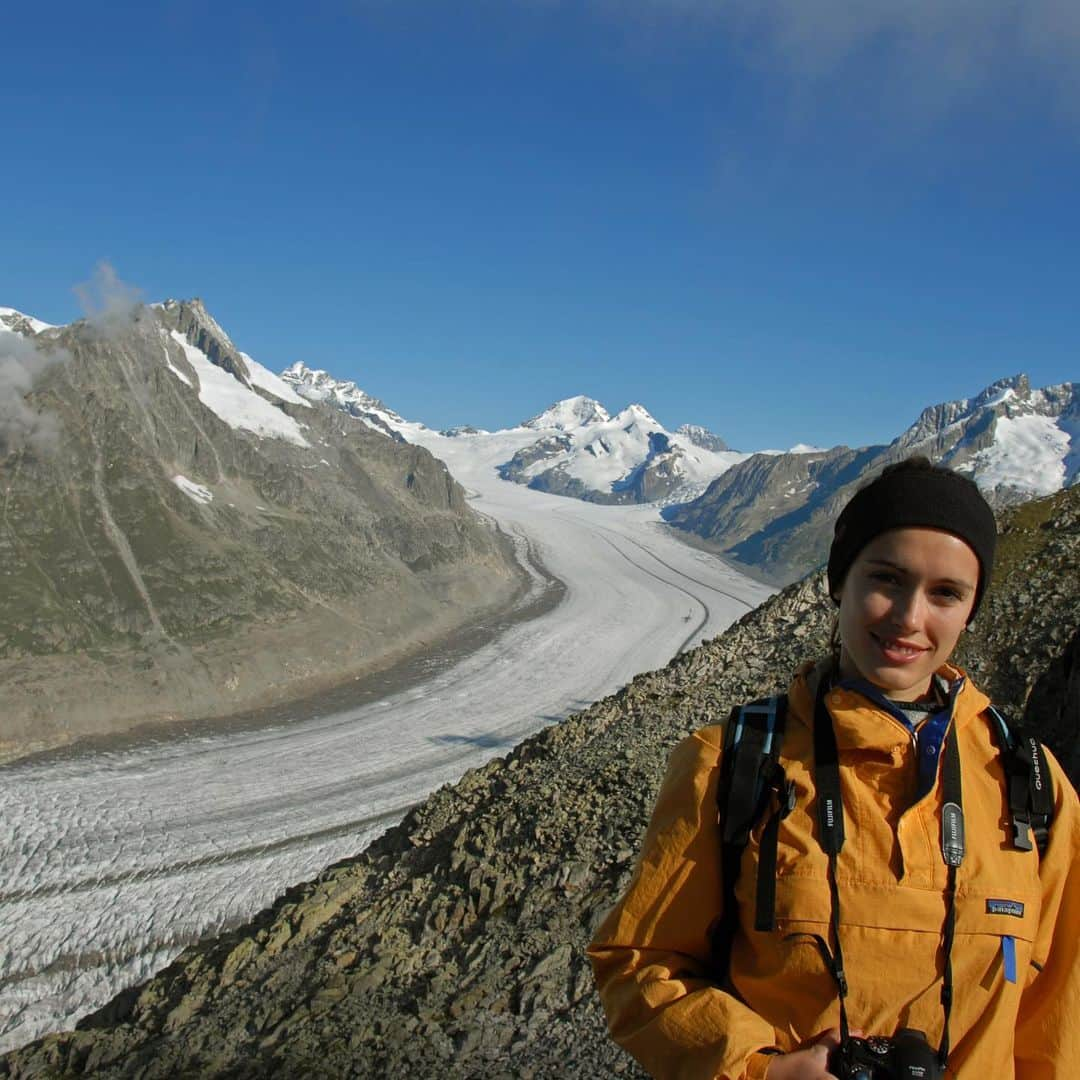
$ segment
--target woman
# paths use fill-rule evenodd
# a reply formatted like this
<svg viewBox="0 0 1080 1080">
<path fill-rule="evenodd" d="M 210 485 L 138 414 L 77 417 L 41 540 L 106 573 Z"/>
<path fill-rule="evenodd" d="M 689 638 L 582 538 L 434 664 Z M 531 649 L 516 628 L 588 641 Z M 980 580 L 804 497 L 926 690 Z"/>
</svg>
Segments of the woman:
<svg viewBox="0 0 1080 1080">
<path fill-rule="evenodd" d="M 904 1028 L 925 1034 L 930 1077 L 947 1061 L 947 1074 L 998 1079 L 1080 1077 L 1080 808 L 1063 771 L 1051 758 L 1055 813 L 1046 853 L 1016 848 L 1008 832 L 1005 766 L 987 711 L 989 701 L 949 659 L 961 634 L 976 613 L 990 578 L 995 544 L 994 517 L 972 481 L 922 458 L 894 465 L 853 497 L 838 519 L 828 565 L 829 592 L 838 604 L 838 653 L 798 671 L 788 691 L 786 728 L 779 759 L 791 796 L 776 842 L 774 929 L 754 930 L 755 895 L 764 826 L 755 828 L 742 855 L 735 891 L 739 917 L 724 974 L 717 975 L 710 943 L 722 904 L 717 799 L 723 730 L 707 727 L 682 742 L 671 758 L 631 886 L 596 934 L 590 953 L 612 1036 L 657 1077 L 816 1080 L 853 1071 L 837 1058 L 842 1028 L 891 1039 Z M 827 796 L 828 731 L 835 737 L 840 811 Z M 840 847 L 831 829 L 847 832 Z"/>
</svg>

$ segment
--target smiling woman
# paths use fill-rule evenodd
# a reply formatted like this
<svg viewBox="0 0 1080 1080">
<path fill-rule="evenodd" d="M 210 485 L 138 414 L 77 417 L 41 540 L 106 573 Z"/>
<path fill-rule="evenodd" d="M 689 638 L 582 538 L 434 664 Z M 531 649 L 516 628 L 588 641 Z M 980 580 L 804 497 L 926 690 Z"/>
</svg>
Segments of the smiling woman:
<svg viewBox="0 0 1080 1080">
<path fill-rule="evenodd" d="M 916 701 L 930 693 L 932 674 L 948 660 L 969 619 L 979 578 L 979 563 L 970 547 L 957 536 L 930 528 L 893 529 L 872 540 L 860 553 L 840 589 L 839 640 L 841 644 L 839 669 L 841 678 L 865 678 L 895 701 Z"/>
<path fill-rule="evenodd" d="M 932 674 L 950 658 L 960 634 L 976 613 L 991 574 L 996 543 L 996 525 L 991 511 L 973 481 L 918 456 L 885 469 L 878 481 L 859 490 L 837 519 L 828 565 L 829 594 L 839 603 L 838 669 L 842 678 L 862 677 L 894 700 L 916 700 L 930 693 Z"/>
<path fill-rule="evenodd" d="M 890 467 L 853 497 L 837 520 L 828 568 L 830 594 L 839 607 L 833 655 L 799 670 L 786 695 L 735 709 L 726 728 L 703 728 L 675 749 L 629 890 L 599 929 L 589 950 L 612 1035 L 656 1076 L 722 1077 L 738 1080 L 819 1080 L 860 1076 L 948 1076 L 1043 1077 L 1074 1075 L 1080 1063 L 1080 805 L 1061 769 L 1033 740 L 1018 814 L 1016 770 L 1022 758 L 1000 734 L 990 702 L 949 658 L 978 608 L 992 572 L 995 543 L 994 516 L 971 480 L 917 457 Z M 1026 828 L 1037 810 L 1054 825 L 1035 845 Z M 1039 809 L 1047 761 L 1053 778 L 1053 799 Z"/>
</svg>

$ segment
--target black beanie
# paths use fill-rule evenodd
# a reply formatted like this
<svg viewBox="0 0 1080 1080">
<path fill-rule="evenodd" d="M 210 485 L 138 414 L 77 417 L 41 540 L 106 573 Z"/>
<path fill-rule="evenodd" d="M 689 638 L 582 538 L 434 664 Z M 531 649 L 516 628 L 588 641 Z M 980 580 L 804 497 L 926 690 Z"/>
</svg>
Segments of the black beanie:
<svg viewBox="0 0 1080 1080">
<path fill-rule="evenodd" d="M 973 481 L 949 469 L 932 465 L 926 458 L 913 458 L 889 467 L 876 479 L 855 493 L 837 519 L 828 562 L 828 584 L 830 596 L 835 600 L 849 568 L 863 547 L 881 533 L 897 528 L 924 527 L 942 530 L 961 538 L 973 549 L 980 566 L 980 573 L 969 621 L 974 618 L 991 576 L 996 542 L 996 524 L 993 513 Z"/>
</svg>

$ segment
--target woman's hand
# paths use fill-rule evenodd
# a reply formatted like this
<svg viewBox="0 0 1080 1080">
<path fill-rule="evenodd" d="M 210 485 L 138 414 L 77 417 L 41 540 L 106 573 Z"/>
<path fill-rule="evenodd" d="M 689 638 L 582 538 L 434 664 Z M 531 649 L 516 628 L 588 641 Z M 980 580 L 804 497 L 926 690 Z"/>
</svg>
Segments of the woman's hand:
<svg viewBox="0 0 1080 1080">
<path fill-rule="evenodd" d="M 828 1055 L 841 1043 L 839 1028 L 833 1028 L 820 1035 L 812 1044 L 798 1051 L 774 1057 L 767 1069 L 766 1080 L 836 1080 L 836 1076 L 828 1071 Z"/>
</svg>

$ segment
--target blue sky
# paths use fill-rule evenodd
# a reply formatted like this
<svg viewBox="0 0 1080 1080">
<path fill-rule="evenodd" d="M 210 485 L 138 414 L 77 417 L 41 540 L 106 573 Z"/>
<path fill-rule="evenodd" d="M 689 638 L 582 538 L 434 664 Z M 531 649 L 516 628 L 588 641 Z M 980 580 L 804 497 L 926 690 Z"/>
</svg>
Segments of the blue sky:
<svg viewBox="0 0 1080 1080">
<path fill-rule="evenodd" d="M 664 424 L 704 423 L 738 448 L 887 441 L 910 423 L 925 404 L 973 394 L 995 378 L 1026 370 L 1036 385 L 1079 379 L 1080 5 L 1053 0 L 847 1 L 795 0 L 369 0 L 247 5 L 190 1 L 183 4 L 23 5 L 4 17 L 5 61 L 0 70 L 6 163 L 0 174 L 4 223 L 0 302 L 57 323 L 80 316 L 75 289 L 105 259 L 149 300 L 200 295 L 240 347 L 277 371 L 297 359 L 357 382 L 406 416 L 434 425 L 509 426 L 559 398 L 586 392 L 614 410 L 639 400 Z"/>
</svg>

